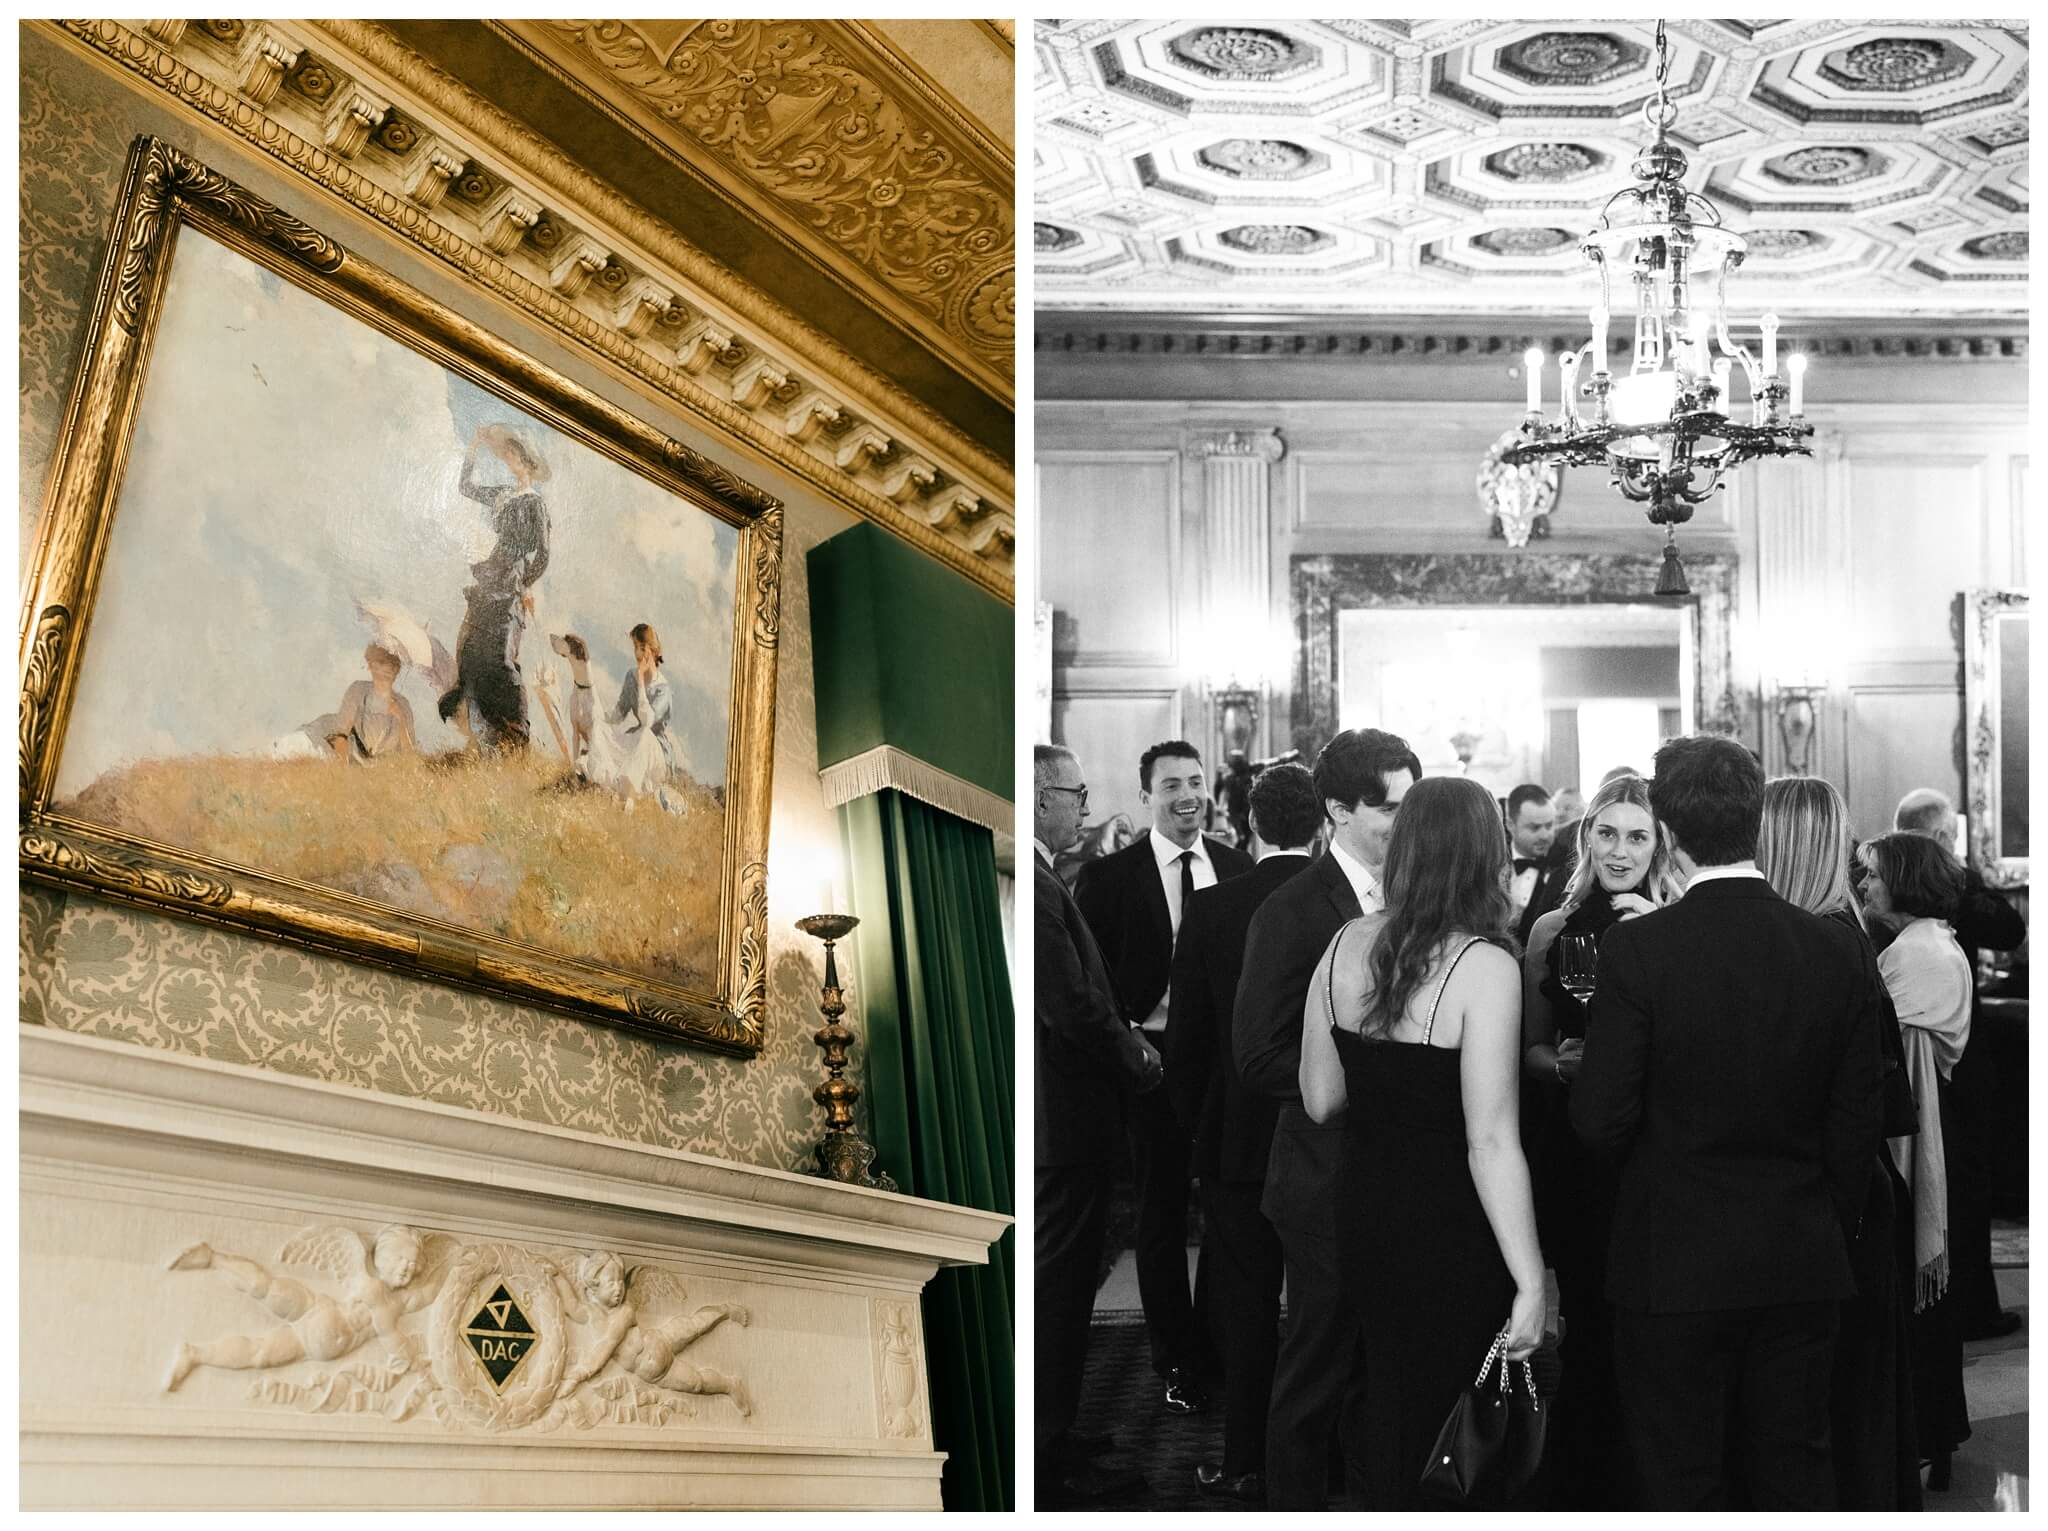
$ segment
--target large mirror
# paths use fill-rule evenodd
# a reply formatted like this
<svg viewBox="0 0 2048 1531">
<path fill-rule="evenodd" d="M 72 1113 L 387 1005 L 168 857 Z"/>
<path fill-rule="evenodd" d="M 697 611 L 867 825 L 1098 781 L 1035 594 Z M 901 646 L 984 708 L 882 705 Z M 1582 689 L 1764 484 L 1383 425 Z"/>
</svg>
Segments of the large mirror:
<svg viewBox="0 0 2048 1531">
<path fill-rule="evenodd" d="M 2028 882 L 2029 626 L 2028 596 L 2020 591 L 1985 590 L 1965 596 L 1965 681 L 1967 832 L 1969 858 L 1989 886 L 2000 888 L 2016 887 Z"/>
<path fill-rule="evenodd" d="M 1737 562 L 1729 555 L 1697 555 L 1687 564 L 1693 593 L 1676 601 L 1651 598 L 1658 562 L 1654 556 L 1593 554 L 1489 555 L 1336 554 L 1299 558 L 1291 565 L 1293 608 L 1298 644 L 1290 742 L 1309 760 L 1340 728 L 1378 726 L 1401 734 L 1415 747 L 1427 772 L 1471 774 L 1501 795 L 1525 780 L 1551 786 L 1592 782 L 1610 767 L 1629 763 L 1647 771 L 1658 741 L 1700 729 L 1733 734 L 1756 747 L 1754 719 L 1739 712 L 1729 660 Z"/>
</svg>

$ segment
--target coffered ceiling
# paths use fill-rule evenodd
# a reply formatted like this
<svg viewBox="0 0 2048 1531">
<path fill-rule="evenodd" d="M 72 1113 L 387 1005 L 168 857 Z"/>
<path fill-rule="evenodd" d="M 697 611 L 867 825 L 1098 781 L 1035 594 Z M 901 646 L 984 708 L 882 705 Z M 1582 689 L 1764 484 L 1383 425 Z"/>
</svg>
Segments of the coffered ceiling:
<svg viewBox="0 0 2048 1531">
<path fill-rule="evenodd" d="M 1582 313 L 1593 289 L 1578 243 L 1650 134 L 1642 110 L 1655 91 L 1654 21 L 1039 21 L 1035 34 L 1035 299 L 1038 309 L 1229 315 Z M 2024 318 L 2027 308 L 2029 177 L 2026 23 L 1669 21 L 1673 135 L 1692 163 L 1686 185 L 1710 197 L 1750 246 L 1729 294 L 1738 311 L 1824 316 Z"/>
</svg>

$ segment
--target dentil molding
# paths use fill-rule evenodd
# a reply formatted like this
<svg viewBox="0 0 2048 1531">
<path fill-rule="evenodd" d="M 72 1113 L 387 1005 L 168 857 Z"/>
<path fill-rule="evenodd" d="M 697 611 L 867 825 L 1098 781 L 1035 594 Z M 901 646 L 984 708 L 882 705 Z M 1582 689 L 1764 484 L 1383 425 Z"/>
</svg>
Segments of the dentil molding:
<svg viewBox="0 0 2048 1531">
<path fill-rule="evenodd" d="M 1014 592 L 1014 472 L 897 387 L 603 185 L 595 176 L 366 22 L 202 21 L 129 24 L 101 21 L 32 22 L 84 47 L 343 201 L 433 259 L 720 428 L 855 513 L 876 522 L 1008 601 Z M 967 492 L 984 511 L 971 526 L 957 525 L 946 492 Z M 800 400 L 821 429 L 793 432 L 788 418 Z M 904 461 L 930 465 L 930 473 L 902 495 Z"/>
</svg>

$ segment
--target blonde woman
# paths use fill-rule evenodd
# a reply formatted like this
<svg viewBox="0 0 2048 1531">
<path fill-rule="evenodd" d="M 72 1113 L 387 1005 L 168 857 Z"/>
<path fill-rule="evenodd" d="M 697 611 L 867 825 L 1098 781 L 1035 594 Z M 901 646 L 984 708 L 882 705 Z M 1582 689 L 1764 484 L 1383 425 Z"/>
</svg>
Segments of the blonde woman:
<svg viewBox="0 0 2048 1531">
<path fill-rule="evenodd" d="M 1577 824 L 1577 860 L 1559 906 L 1536 920 L 1522 962 L 1522 1063 L 1525 1076 L 1541 1084 L 1530 1092 L 1536 1205 L 1542 1245 L 1557 1275 L 1564 1329 L 1560 1402 L 1548 1447 L 1555 1507 L 1594 1509 L 1633 1507 L 1637 1503 L 1613 1370 L 1611 1310 L 1605 1296 L 1606 1251 L 1617 1186 L 1615 1169 L 1582 1146 L 1564 1116 L 1565 1095 L 1578 1070 L 1586 1032 L 1586 1006 L 1561 987 L 1558 940 L 1565 935 L 1599 938 L 1612 925 L 1654 910 L 1683 893 L 1641 777 L 1629 773 L 1602 784 Z"/>
<path fill-rule="evenodd" d="M 1887 1146 L 1881 1144 L 1871 1162 L 1868 1191 L 1849 1251 L 1858 1294 L 1844 1303 L 1833 1368 L 1832 1446 L 1839 1508 L 1866 1511 L 1922 1508 L 1907 1321 L 1913 1277 L 1910 1198 Z M 1805 910 L 1862 932 L 1862 911 L 1853 888 L 1851 862 L 1854 843 L 1843 798 L 1825 779 L 1786 777 L 1766 783 L 1757 858 L 1759 869 L 1781 897 Z M 1919 1130 L 1906 1074 L 1898 1018 L 1881 983 L 1870 1018 L 1882 1048 L 1886 1136 L 1912 1135 Z"/>
</svg>

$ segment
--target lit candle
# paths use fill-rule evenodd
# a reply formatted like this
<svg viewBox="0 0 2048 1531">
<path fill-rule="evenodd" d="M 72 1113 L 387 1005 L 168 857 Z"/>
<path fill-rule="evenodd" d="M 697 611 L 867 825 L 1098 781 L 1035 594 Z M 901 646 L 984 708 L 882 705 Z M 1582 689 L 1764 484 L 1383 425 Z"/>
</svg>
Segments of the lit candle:
<svg viewBox="0 0 2048 1531">
<path fill-rule="evenodd" d="M 1803 378 L 1808 358 L 1802 353 L 1794 353 L 1788 357 L 1787 364 L 1790 377 L 1790 413 L 1795 418 L 1803 416 Z"/>
<path fill-rule="evenodd" d="M 1777 334 L 1780 322 L 1778 316 L 1773 313 L 1766 313 L 1760 320 L 1763 349 L 1762 371 L 1767 378 L 1775 378 L 1778 370 L 1777 361 Z"/>
<path fill-rule="evenodd" d="M 1591 348 L 1594 374 L 1608 373 L 1609 324 L 1610 317 L 1605 305 L 1596 305 L 1588 312 L 1592 330 Z"/>
<path fill-rule="evenodd" d="M 1576 380 L 1581 354 L 1577 351 L 1567 351 L 1559 354 L 1558 363 L 1560 382 L 1561 416 L 1570 417 L 1573 413 L 1573 403 L 1576 392 Z"/>
<path fill-rule="evenodd" d="M 831 915 L 836 913 L 836 892 L 834 880 L 828 876 L 820 881 L 818 892 L 818 911 L 824 914 Z"/>
<path fill-rule="evenodd" d="M 1527 391 L 1527 411 L 1531 414 L 1539 414 L 1541 409 L 1541 374 L 1544 357 L 1540 348 L 1532 347 L 1525 351 L 1523 358 Z"/>
</svg>

